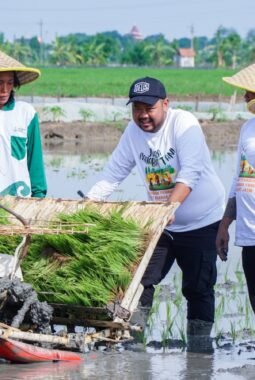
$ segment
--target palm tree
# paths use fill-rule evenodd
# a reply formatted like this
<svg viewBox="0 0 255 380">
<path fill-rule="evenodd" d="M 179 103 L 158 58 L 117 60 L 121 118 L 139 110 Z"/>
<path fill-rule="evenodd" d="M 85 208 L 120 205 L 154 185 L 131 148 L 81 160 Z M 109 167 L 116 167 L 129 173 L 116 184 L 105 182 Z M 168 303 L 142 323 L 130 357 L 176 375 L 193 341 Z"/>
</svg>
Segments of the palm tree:
<svg viewBox="0 0 255 380">
<path fill-rule="evenodd" d="M 162 38 L 157 41 L 157 42 L 147 45 L 144 49 L 145 53 L 149 53 L 150 57 L 151 63 L 156 66 L 161 66 L 170 65 L 173 61 L 173 56 L 176 51 L 175 50 L 171 45 L 171 44 L 167 42 Z"/>
<path fill-rule="evenodd" d="M 23 44 L 18 41 L 14 41 L 14 43 L 13 44 L 9 44 L 7 48 L 8 52 L 7 54 L 8 54 L 19 61 L 24 62 L 22 63 L 27 64 L 31 62 L 33 55 L 32 49 L 27 44 Z"/>
<path fill-rule="evenodd" d="M 102 65 L 106 64 L 107 60 L 105 50 L 105 46 L 104 42 L 98 44 L 96 40 L 95 39 L 90 42 L 86 43 L 83 48 L 83 56 L 84 62 L 88 64 L 89 65 Z"/>
<path fill-rule="evenodd" d="M 235 69 L 237 65 L 238 55 L 241 45 L 241 37 L 236 32 L 232 32 L 227 38 L 229 45 L 230 55 L 231 53 L 232 68 Z"/>
<path fill-rule="evenodd" d="M 241 39 L 239 35 L 235 31 L 231 29 L 227 29 L 220 26 L 217 30 L 214 37 L 210 43 L 210 44 L 206 46 L 201 55 L 206 61 L 214 63 L 217 68 L 229 66 L 235 67 L 237 60 L 241 44 Z"/>
</svg>

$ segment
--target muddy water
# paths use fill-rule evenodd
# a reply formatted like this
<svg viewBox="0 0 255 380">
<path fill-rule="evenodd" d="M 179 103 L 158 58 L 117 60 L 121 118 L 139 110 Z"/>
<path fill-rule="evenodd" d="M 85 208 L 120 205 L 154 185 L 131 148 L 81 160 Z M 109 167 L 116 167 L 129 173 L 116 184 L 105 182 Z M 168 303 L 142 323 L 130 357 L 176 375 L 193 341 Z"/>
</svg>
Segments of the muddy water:
<svg viewBox="0 0 255 380">
<path fill-rule="evenodd" d="M 143 345 L 126 349 L 116 346 L 114 350 L 109 352 L 90 352 L 83 355 L 83 360 L 80 364 L 68 363 L 49 363 L 30 365 L 14 365 L 0 364 L 0 379 L 63 379 L 67 380 L 86 379 L 120 379 L 124 380 L 143 379 L 170 379 L 193 380 L 200 378 L 214 380 L 232 380 L 255 379 L 255 335 L 254 331 L 255 321 L 249 304 L 243 275 L 240 262 L 240 248 L 233 246 L 234 225 L 231 231 L 231 247 L 227 263 L 218 262 L 218 279 L 216 287 L 217 301 L 215 323 L 213 333 L 215 349 L 213 355 L 188 353 L 182 348 L 185 343 L 186 303 L 181 296 L 181 273 L 176 265 L 158 287 L 154 311 L 150 319 L 150 326 L 146 331 L 146 343 L 154 342 L 145 349 Z M 83 146 L 81 142 L 77 144 L 65 143 L 44 146 L 49 190 L 48 196 L 78 199 L 77 189 L 85 193 L 95 181 L 116 143 L 108 139 L 103 141 L 97 140 Z M 214 165 L 228 193 L 235 168 L 235 148 L 240 128 L 225 125 L 204 128 Z M 145 192 L 135 169 L 110 198 L 116 200 L 143 200 Z"/>
</svg>

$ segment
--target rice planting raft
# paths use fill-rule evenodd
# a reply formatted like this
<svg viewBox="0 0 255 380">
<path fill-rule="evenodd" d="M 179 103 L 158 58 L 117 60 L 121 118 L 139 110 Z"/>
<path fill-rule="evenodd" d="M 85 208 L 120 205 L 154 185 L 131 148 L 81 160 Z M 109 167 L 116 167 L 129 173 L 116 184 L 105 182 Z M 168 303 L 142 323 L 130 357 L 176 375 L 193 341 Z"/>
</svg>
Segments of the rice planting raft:
<svg viewBox="0 0 255 380">
<path fill-rule="evenodd" d="M 25 281 L 32 284 L 41 299 L 51 303 L 57 303 L 90 307 L 103 307 L 112 301 L 122 302 L 122 306 L 130 308 L 144 272 L 159 237 L 174 209 L 174 205 L 156 203 L 136 202 L 100 202 L 44 199 L 23 199 L 11 197 L 5 197 L 0 201 L 30 222 L 31 231 L 27 229 L 23 231 L 18 221 L 9 217 L 6 227 L 10 232 L 8 237 L 3 235 L 0 228 L 0 246 L 2 253 L 5 246 L 5 253 L 12 254 L 17 244 L 17 236 L 10 237 L 18 224 L 20 230 L 19 234 L 31 233 L 32 237 L 27 256 L 22 263 L 22 269 Z M 48 228 L 56 229 L 56 224 L 69 228 L 68 233 L 39 234 L 40 229 L 45 228 L 46 223 Z M 83 225 L 89 225 L 87 233 L 80 232 Z M 74 227 L 70 234 L 70 225 Z"/>
</svg>

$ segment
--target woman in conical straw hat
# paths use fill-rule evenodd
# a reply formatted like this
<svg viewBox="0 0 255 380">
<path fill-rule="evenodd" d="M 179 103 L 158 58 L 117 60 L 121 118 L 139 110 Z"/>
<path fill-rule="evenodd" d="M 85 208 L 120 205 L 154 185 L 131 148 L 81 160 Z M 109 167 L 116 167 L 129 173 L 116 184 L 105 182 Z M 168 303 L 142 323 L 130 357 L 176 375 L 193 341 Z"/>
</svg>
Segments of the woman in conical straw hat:
<svg viewBox="0 0 255 380">
<path fill-rule="evenodd" d="M 43 160 L 42 149 L 39 125 L 38 115 L 33 107 L 29 104 L 25 102 L 15 100 L 15 90 L 19 87 L 35 80 L 40 76 L 40 71 L 36 69 L 25 66 L 11 57 L 0 51 L 0 153 L 0 196 L 8 195 L 26 197 L 45 197 L 47 190 Z"/>
<path fill-rule="evenodd" d="M 255 279 L 254 275 L 255 261 L 255 117 L 253 117 L 245 122 L 241 129 L 237 153 L 237 167 L 235 176 L 234 176 L 224 216 L 220 224 L 216 241 L 217 250 L 220 257 L 224 262 L 227 258 L 229 236 L 228 229 L 233 220 L 236 220 L 235 245 L 242 247 L 242 262 L 247 284 L 250 301 L 254 314 L 255 312 Z M 245 91 L 244 98 L 247 104 L 247 108 L 251 113 L 255 114 L 255 64 L 253 64 L 230 77 L 224 77 L 223 80 L 227 83 L 242 89 Z"/>
</svg>

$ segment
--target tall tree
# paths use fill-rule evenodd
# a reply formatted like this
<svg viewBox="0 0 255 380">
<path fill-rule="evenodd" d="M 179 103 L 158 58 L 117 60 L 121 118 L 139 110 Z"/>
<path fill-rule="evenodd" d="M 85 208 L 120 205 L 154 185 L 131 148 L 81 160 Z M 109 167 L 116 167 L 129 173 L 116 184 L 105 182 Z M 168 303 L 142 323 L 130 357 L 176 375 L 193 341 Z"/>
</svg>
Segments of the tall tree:
<svg viewBox="0 0 255 380">
<path fill-rule="evenodd" d="M 173 61 L 173 57 L 175 53 L 175 51 L 171 45 L 162 38 L 163 39 L 160 39 L 155 43 L 145 46 L 144 51 L 149 53 L 151 65 L 160 66 L 170 65 Z"/>
</svg>

